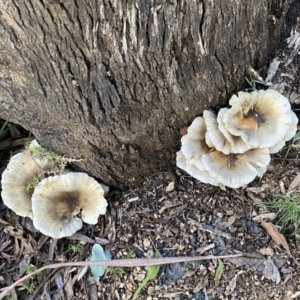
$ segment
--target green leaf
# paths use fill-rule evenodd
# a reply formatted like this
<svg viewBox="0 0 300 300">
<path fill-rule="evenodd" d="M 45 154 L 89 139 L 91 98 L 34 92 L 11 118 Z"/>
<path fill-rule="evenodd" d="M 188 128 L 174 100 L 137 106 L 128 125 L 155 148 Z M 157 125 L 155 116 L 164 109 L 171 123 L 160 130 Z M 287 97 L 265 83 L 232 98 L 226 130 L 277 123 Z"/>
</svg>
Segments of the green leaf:
<svg viewBox="0 0 300 300">
<path fill-rule="evenodd" d="M 145 286 L 148 282 L 156 277 L 159 271 L 160 267 L 160 265 L 151 265 L 153 266 L 149 266 L 148 269 L 147 275 L 144 279 L 140 284 L 138 288 L 137 289 L 134 294 L 133 299 L 136 299 L 141 291 Z M 155 249 L 154 258 L 158 258 L 161 256 L 159 251 L 156 247 Z"/>
<path fill-rule="evenodd" d="M 91 261 L 112 260 L 111 259 L 111 254 L 109 250 L 104 251 L 101 245 L 95 243 L 92 249 L 92 254 Z M 106 268 L 106 266 L 91 266 L 91 271 L 96 281 L 99 281 L 99 278 L 103 276 L 105 272 Z"/>
<path fill-rule="evenodd" d="M 219 284 L 219 282 L 223 274 L 224 270 L 224 265 L 222 261 L 223 260 L 217 259 L 218 261 L 218 265 L 215 276 L 215 286 L 216 288 Z"/>
</svg>

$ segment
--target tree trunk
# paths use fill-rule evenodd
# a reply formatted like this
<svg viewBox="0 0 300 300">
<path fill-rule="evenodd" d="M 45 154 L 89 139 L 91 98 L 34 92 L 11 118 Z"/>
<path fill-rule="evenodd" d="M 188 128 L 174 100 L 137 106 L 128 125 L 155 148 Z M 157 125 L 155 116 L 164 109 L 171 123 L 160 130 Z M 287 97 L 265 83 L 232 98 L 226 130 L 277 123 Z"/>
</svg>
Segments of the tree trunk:
<svg viewBox="0 0 300 300">
<path fill-rule="evenodd" d="M 46 147 L 64 155 L 84 159 L 74 165 L 77 170 L 82 170 L 110 185 L 121 186 L 141 182 L 145 176 L 157 171 L 166 170 L 175 166 L 175 154 L 180 144 L 179 128 L 190 123 L 195 117 L 202 114 L 204 108 L 216 108 L 226 105 L 230 96 L 242 87 L 244 80 L 244 73 L 247 66 L 260 67 L 264 64 L 268 55 L 276 50 L 291 0 L 168 0 L 1 0 L 0 5 L 0 117 L 21 125 L 33 133 Z"/>
</svg>

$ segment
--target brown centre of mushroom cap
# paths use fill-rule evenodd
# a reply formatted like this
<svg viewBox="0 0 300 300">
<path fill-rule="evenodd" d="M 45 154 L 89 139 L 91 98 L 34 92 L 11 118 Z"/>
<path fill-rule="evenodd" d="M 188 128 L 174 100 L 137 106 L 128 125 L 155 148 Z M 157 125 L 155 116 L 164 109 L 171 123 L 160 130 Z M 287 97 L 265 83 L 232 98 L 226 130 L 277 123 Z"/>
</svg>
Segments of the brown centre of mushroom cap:
<svg viewBox="0 0 300 300">
<path fill-rule="evenodd" d="M 80 211 L 81 207 L 81 203 L 80 194 L 78 191 L 69 192 L 65 191 L 66 192 L 61 192 L 58 194 L 56 196 L 55 210 L 59 219 L 63 220 L 67 219 L 76 214 Z"/>
<path fill-rule="evenodd" d="M 249 110 L 247 114 L 244 114 L 242 124 L 243 122 L 244 126 L 252 130 L 257 130 L 259 126 L 263 125 L 265 123 L 266 119 L 263 113 L 259 112 L 254 108 L 250 110 Z"/>
<path fill-rule="evenodd" d="M 233 169 L 237 166 L 239 161 L 238 156 L 237 154 L 232 153 L 228 155 L 228 162 L 227 162 L 229 169 Z"/>
<path fill-rule="evenodd" d="M 213 154 L 213 160 L 214 164 L 220 168 L 224 168 L 225 165 L 226 167 L 226 164 L 229 169 L 233 169 L 239 166 L 239 162 L 240 162 L 239 158 L 239 154 L 235 154 L 233 153 L 226 155 L 223 153 L 219 151 L 214 151 Z"/>
</svg>

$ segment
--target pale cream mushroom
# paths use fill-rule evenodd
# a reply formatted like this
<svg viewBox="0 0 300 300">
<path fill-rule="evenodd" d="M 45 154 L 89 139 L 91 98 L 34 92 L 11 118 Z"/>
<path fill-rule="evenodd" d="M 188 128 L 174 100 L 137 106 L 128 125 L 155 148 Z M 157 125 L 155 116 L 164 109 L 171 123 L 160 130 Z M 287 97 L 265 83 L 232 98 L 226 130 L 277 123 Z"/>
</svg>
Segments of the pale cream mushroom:
<svg viewBox="0 0 300 300">
<path fill-rule="evenodd" d="M 282 140 L 281 140 L 273 146 L 269 148 L 269 153 L 272 154 L 279 152 L 285 145 L 286 144 L 284 139 Z"/>
<path fill-rule="evenodd" d="M 203 115 L 206 124 L 207 130 L 206 136 L 207 134 L 208 136 L 207 140 L 210 141 L 213 146 L 219 151 L 223 152 L 224 154 L 228 154 L 232 152 L 231 149 L 232 145 L 219 129 L 218 126 L 217 119 L 217 115 L 214 113 L 210 111 L 206 110 L 204 110 Z"/>
<path fill-rule="evenodd" d="M 291 122 L 287 132 L 285 136 L 284 135 L 284 140 L 287 141 L 288 141 L 294 137 L 296 133 L 297 129 L 298 119 L 296 115 L 293 111 L 290 112 L 291 116 Z"/>
<path fill-rule="evenodd" d="M 213 148 L 214 148 L 214 144 L 212 142 L 208 133 L 209 132 L 206 132 L 205 137 L 205 141 L 208 147 Z"/>
<path fill-rule="evenodd" d="M 187 132 L 188 133 L 181 138 L 181 143 L 182 145 L 181 150 L 187 162 L 196 166 L 200 170 L 205 171 L 202 162 L 201 158 L 203 154 L 209 152 L 210 150 L 205 141 L 206 127 L 205 122 L 203 117 L 197 117 L 188 128 Z"/>
<path fill-rule="evenodd" d="M 251 93 L 239 92 L 237 96 L 233 96 L 228 103 L 233 106 L 224 114 L 223 121 L 226 128 L 232 135 L 239 136 L 247 143 L 253 147 L 266 148 L 272 147 L 282 140 L 287 133 L 292 120 L 291 115 L 291 109 L 289 100 L 274 90 L 259 90 Z"/>
<path fill-rule="evenodd" d="M 56 238 L 61 238 L 66 236 L 70 236 L 82 227 L 82 220 L 90 224 L 96 224 L 99 216 L 106 213 L 107 202 L 104 196 L 104 191 L 101 185 L 91 177 L 84 173 L 67 173 L 69 174 L 55 176 L 47 178 L 40 182 L 33 194 L 32 199 L 33 221 L 34 226 L 44 234 Z M 77 215 L 81 213 L 81 220 Z"/>
<path fill-rule="evenodd" d="M 220 186 L 221 184 L 217 179 L 211 176 L 210 175 L 206 170 L 200 170 L 194 165 L 190 163 L 188 163 L 186 159 L 181 150 L 177 152 L 176 159 L 177 166 L 187 172 L 188 174 L 204 183 L 211 184 L 211 185 Z"/>
<path fill-rule="evenodd" d="M 297 129 L 298 119 L 296 115 L 292 110 L 291 113 L 291 122 L 287 132 L 283 140 L 280 141 L 272 147 L 269 148 L 270 154 L 272 154 L 276 153 L 280 150 L 285 146 L 285 142 L 291 139 L 295 136 Z"/>
<path fill-rule="evenodd" d="M 256 148 L 258 149 L 252 149 L 242 154 L 232 154 L 226 155 L 221 152 L 216 150 L 206 154 L 203 154 L 202 158 L 203 164 L 205 168 L 208 172 L 210 176 L 215 178 L 221 183 L 226 186 L 233 188 L 238 188 L 243 186 L 249 183 L 254 180 L 257 175 L 261 177 L 266 170 L 266 166 L 270 163 L 270 157 L 268 149 Z"/>
<path fill-rule="evenodd" d="M 62 172 L 62 173 L 58 175 L 64 175 L 70 173 L 74 173 L 76 172 L 72 169 L 68 167 L 66 167 Z M 102 183 L 100 183 L 101 187 L 102 187 L 104 192 L 104 196 L 106 196 L 108 193 L 110 189 L 110 187 Z"/>
<path fill-rule="evenodd" d="M 228 110 L 228 108 L 221 108 L 219 112 L 217 118 L 218 128 L 222 133 L 226 139 L 230 142 L 231 146 L 231 150 L 230 153 L 243 153 L 252 148 L 254 148 L 252 146 L 245 142 L 244 142 L 240 136 L 235 136 L 231 134 L 230 133 L 226 128 L 223 119 L 224 115 Z"/>
<path fill-rule="evenodd" d="M 12 210 L 18 215 L 33 218 L 31 200 L 34 182 L 39 181 L 39 176 L 43 174 L 43 171 L 53 169 L 55 165 L 54 161 L 46 159 L 41 159 L 35 158 L 25 153 L 18 153 L 11 158 L 4 172 L 3 172 L 1 181 L 2 187 L 1 197 L 5 205 Z"/>
</svg>

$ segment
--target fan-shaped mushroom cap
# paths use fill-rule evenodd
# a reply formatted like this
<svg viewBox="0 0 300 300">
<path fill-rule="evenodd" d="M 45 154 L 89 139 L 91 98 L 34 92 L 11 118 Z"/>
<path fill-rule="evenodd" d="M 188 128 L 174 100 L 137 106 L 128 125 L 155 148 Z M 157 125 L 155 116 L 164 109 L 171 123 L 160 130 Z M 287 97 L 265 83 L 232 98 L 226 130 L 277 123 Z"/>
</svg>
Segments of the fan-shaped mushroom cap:
<svg viewBox="0 0 300 300">
<path fill-rule="evenodd" d="M 287 141 L 291 139 L 295 136 L 297 129 L 298 119 L 296 115 L 293 111 L 290 112 L 291 116 L 291 122 L 289 126 L 288 130 L 285 136 L 284 137 L 284 141 Z"/>
<path fill-rule="evenodd" d="M 208 147 L 210 148 L 214 148 L 214 144 L 212 142 L 208 133 L 209 132 L 206 132 L 205 137 L 205 141 Z"/>
<path fill-rule="evenodd" d="M 217 118 L 218 127 L 219 129 L 227 140 L 229 141 L 231 145 L 231 149 L 230 153 L 243 153 L 252 148 L 254 148 L 252 146 L 245 142 L 243 140 L 240 136 L 235 136 L 231 134 L 230 133 L 226 128 L 223 119 L 224 115 L 228 110 L 228 108 L 221 108 L 219 112 Z"/>
<path fill-rule="evenodd" d="M 205 171 L 202 162 L 201 158 L 203 154 L 209 152 L 209 148 L 206 144 L 205 139 L 206 127 L 205 122 L 203 117 L 197 117 L 188 128 L 187 132 L 188 133 L 181 138 L 181 143 L 182 145 L 181 150 L 187 162 L 196 166 L 200 170 Z"/>
<path fill-rule="evenodd" d="M 33 218 L 32 211 L 31 199 L 33 191 L 32 190 L 26 191 L 25 188 L 28 184 L 32 184 L 35 178 L 42 174 L 42 170 L 48 170 L 54 168 L 55 164 L 53 161 L 46 159 L 41 159 L 33 158 L 29 155 L 24 153 L 18 153 L 12 157 L 7 167 L 3 173 L 1 182 L 2 184 L 2 189 L 1 196 L 4 203 L 7 207 L 13 210 L 16 214 L 24 217 L 28 217 Z"/>
<path fill-rule="evenodd" d="M 239 92 L 237 96 L 232 97 L 229 102 L 232 107 L 224 114 L 223 119 L 225 127 L 232 135 L 241 136 L 242 139 L 253 147 L 267 148 L 272 147 L 281 140 L 283 139 L 287 132 L 291 122 L 291 109 L 289 100 L 274 90 L 269 90 L 265 91 L 261 90 L 259 91 L 255 91 L 250 94 L 245 92 Z"/>
<path fill-rule="evenodd" d="M 71 235 L 82 227 L 82 220 L 75 215 L 80 213 L 84 222 L 91 224 L 96 224 L 100 214 L 106 214 L 107 202 L 103 195 L 104 193 L 103 189 L 99 183 L 91 177 L 84 173 L 68 173 L 68 174 L 50 177 L 45 179 L 39 183 L 34 192 L 32 198 L 33 222 L 34 226 L 44 234 L 56 238 L 60 238 Z"/>
<path fill-rule="evenodd" d="M 270 161 L 269 149 L 265 148 L 265 149 L 258 148 L 256 149 L 252 149 L 242 154 L 232 154 L 226 155 L 223 153 L 215 150 L 215 151 L 205 154 L 203 154 L 202 159 L 205 168 L 209 173 L 213 177 L 226 186 L 234 188 L 238 188 L 242 186 L 251 182 L 258 175 L 261 177 Z"/>
<path fill-rule="evenodd" d="M 232 146 L 228 139 L 227 139 L 219 129 L 217 121 L 217 115 L 210 111 L 206 110 L 204 110 L 203 114 L 205 121 L 207 129 L 208 140 L 212 141 L 211 142 L 217 150 L 223 152 L 224 154 L 228 154 L 232 152 L 231 149 Z"/>
<path fill-rule="evenodd" d="M 297 129 L 298 119 L 296 115 L 292 110 L 291 112 L 291 122 L 287 132 L 285 136 L 284 135 L 284 139 L 275 144 L 274 146 L 269 148 L 270 155 L 271 154 L 277 153 L 280 150 L 285 146 L 285 142 L 293 138 L 296 133 Z"/>
<path fill-rule="evenodd" d="M 269 153 L 272 154 L 276 153 L 282 149 L 285 145 L 285 141 L 284 139 L 280 141 L 273 146 L 269 148 Z"/>
<path fill-rule="evenodd" d="M 205 170 L 199 170 L 195 165 L 188 163 L 187 163 L 186 159 L 181 150 L 179 151 L 178 151 L 176 156 L 177 166 L 187 172 L 188 174 L 204 183 L 206 183 L 217 186 L 221 185 L 221 183 L 216 179 L 210 176 L 208 172 Z"/>
</svg>

